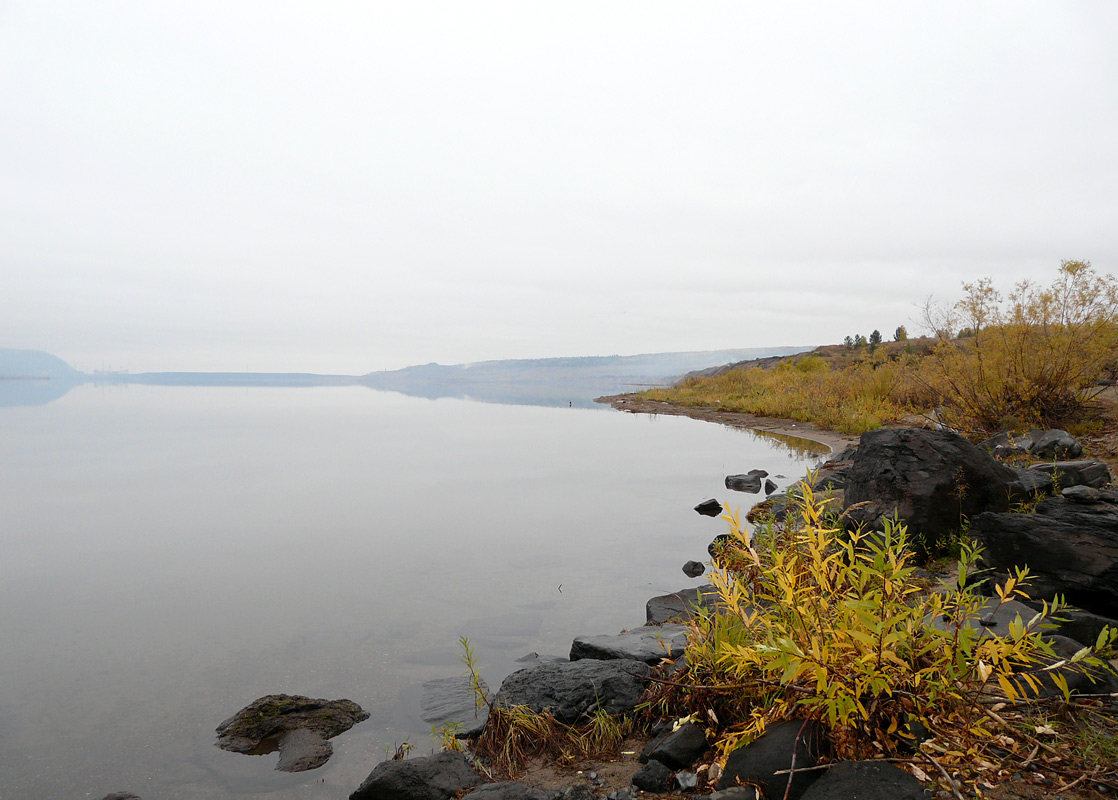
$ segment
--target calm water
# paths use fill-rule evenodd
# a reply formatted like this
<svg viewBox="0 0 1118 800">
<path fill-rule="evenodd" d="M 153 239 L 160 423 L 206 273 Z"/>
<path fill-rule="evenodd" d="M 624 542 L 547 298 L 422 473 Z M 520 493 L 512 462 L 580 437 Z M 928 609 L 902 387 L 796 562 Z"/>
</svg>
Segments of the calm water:
<svg viewBox="0 0 1118 800">
<path fill-rule="evenodd" d="M 0 476 L 0 799 L 99 798 L 112 791 L 130 790 L 149 800 L 164 798 L 346 798 L 391 746 L 408 739 L 420 753 L 431 749 L 430 730 L 418 718 L 421 681 L 460 674 L 458 636 L 470 636 L 493 686 L 529 651 L 566 654 L 573 636 L 642 625 L 646 598 L 694 584 L 679 569 L 687 559 L 706 560 L 706 545 L 725 523 L 695 514 L 693 506 L 711 495 L 747 506 L 757 498 L 725 491 L 723 475 L 759 467 L 796 478 L 815 460 L 754 434 L 682 418 L 634 416 L 603 409 L 547 408 L 419 399 L 357 387 L 266 389 L 83 386 L 47 405 L 0 409 L 3 449 Z M 292 776 L 273 771 L 275 756 L 248 757 L 215 748 L 214 726 L 251 700 L 275 692 L 355 700 L 373 717 L 335 740 L 335 755 L 324 768 Z"/>
</svg>

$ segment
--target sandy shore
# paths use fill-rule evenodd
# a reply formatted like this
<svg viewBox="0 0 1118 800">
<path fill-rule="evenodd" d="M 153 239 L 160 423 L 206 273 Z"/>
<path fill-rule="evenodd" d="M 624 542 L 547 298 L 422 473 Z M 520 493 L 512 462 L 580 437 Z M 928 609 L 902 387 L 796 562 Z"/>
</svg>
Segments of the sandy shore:
<svg viewBox="0 0 1118 800">
<path fill-rule="evenodd" d="M 858 441 L 858 437 L 843 434 L 820 428 L 810 423 L 793 422 L 787 419 L 759 416 L 741 412 L 730 412 L 711 407 L 683 407 L 664 402 L 641 399 L 635 394 L 622 394 L 596 398 L 596 402 L 608 404 L 614 408 L 626 412 L 683 416 L 714 422 L 732 427 L 753 429 L 811 440 L 826 445 L 834 454 Z"/>
</svg>

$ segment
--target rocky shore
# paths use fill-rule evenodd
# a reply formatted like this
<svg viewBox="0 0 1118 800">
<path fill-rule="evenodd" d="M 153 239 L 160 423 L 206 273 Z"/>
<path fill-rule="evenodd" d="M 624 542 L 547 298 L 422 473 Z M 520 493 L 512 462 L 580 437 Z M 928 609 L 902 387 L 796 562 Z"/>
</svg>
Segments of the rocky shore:
<svg viewBox="0 0 1118 800">
<path fill-rule="evenodd" d="M 816 490 L 827 494 L 848 524 L 875 529 L 897 515 L 919 534 L 916 557 L 924 561 L 965 518 L 975 541 L 983 545 L 987 592 L 993 594 L 1006 577 L 1027 563 L 1036 577 L 1031 606 L 1061 595 L 1076 606 L 1048 636 L 1056 651 L 1068 659 L 1118 617 L 1118 496 L 1105 463 L 1081 458 L 1081 445 L 1061 431 L 995 439 L 980 447 L 948 432 L 905 428 L 876 430 L 856 439 L 802 425 L 704 409 L 684 409 L 621 396 L 601 400 L 633 413 L 670 413 L 813 439 L 833 449 L 812 476 Z M 582 763 L 566 769 L 537 764 L 515 781 L 495 781 L 467 751 L 383 761 L 350 796 L 351 800 L 444 800 L 464 796 L 479 800 L 629 800 L 639 794 L 687 797 L 709 794 L 715 800 L 819 800 L 854 797 L 911 798 L 963 796 L 939 777 L 883 761 L 827 762 L 826 730 L 817 722 L 795 719 L 769 727 L 761 737 L 731 752 L 723 767 L 714 759 L 701 718 L 655 722 L 644 738 L 626 740 L 615 760 Z M 718 595 L 711 586 L 693 586 L 647 601 L 645 626 L 617 633 L 578 636 L 564 656 L 527 655 L 524 668 L 507 676 L 490 701 L 493 709 L 526 708 L 566 724 L 583 723 L 602 714 L 617 717 L 636 710 L 653 681 L 669 681 L 687 664 L 688 617 L 698 609 L 715 607 Z M 281 769 L 312 769 L 330 757 L 329 740 L 368 715 L 350 702 L 274 697 L 263 698 L 219 726 L 220 745 L 241 752 L 260 752 L 263 745 L 281 750 Z M 474 737 L 485 731 L 486 719 L 473 713 L 475 688 L 469 680 L 445 679 L 436 690 L 440 702 L 424 703 L 433 720 L 461 722 L 460 735 Z M 1047 667 L 1076 691 L 1098 694 L 1118 693 L 1118 677 L 1096 678 L 1062 662 Z M 1034 609 L 1019 603 L 992 603 L 980 610 L 973 624 L 991 632 L 1007 631 L 1018 613 L 1030 616 Z M 777 488 L 757 472 L 727 477 L 728 490 L 770 495 Z M 779 519 L 789 508 L 787 495 L 775 494 L 756 508 Z M 1109 784 L 1087 782 L 1062 797 L 1099 798 Z M 1005 458 L 1037 455 L 1052 460 L 1013 467 L 993 455 Z M 688 577 L 702 574 L 702 563 L 687 562 Z M 1059 685 L 1046 676 L 1043 690 L 1056 694 Z"/>
</svg>

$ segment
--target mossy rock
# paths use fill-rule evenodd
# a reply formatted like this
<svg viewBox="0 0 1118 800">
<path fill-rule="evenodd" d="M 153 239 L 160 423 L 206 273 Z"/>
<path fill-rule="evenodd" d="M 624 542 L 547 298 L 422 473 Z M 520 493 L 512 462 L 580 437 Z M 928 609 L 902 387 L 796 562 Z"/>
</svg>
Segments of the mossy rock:
<svg viewBox="0 0 1118 800">
<path fill-rule="evenodd" d="M 329 700 L 279 694 L 259 698 L 219 725 L 216 730 L 218 736 L 217 745 L 223 749 L 240 753 L 268 752 L 275 749 L 275 743 L 288 733 L 300 729 L 309 730 L 329 740 L 371 716 L 357 704 L 347 699 Z"/>
</svg>

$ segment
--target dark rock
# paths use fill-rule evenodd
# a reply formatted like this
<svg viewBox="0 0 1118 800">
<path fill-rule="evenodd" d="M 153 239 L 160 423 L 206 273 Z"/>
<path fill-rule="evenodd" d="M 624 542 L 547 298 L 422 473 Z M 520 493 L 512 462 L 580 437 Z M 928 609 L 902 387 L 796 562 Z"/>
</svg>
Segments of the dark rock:
<svg viewBox="0 0 1118 800">
<path fill-rule="evenodd" d="M 702 515 L 716 517 L 722 513 L 722 505 L 715 499 L 709 499 L 696 506 L 694 510 Z"/>
<path fill-rule="evenodd" d="M 706 567 L 704 563 L 690 560 L 684 564 L 682 569 L 685 575 L 692 578 L 698 577 L 704 574 Z"/>
<path fill-rule="evenodd" d="M 580 636 L 575 638 L 570 653 L 570 660 L 574 662 L 583 659 L 632 659 L 654 665 L 665 658 L 676 658 L 686 651 L 688 630 L 686 626 L 679 624 L 666 624 L 661 626 L 644 626 L 613 635 Z"/>
<path fill-rule="evenodd" d="M 1059 429 L 1052 429 L 1035 438 L 1029 451 L 1033 457 L 1043 459 L 1074 459 L 1079 457 L 1083 451 L 1082 444 L 1067 432 Z"/>
<path fill-rule="evenodd" d="M 1111 477 L 1107 466 L 1102 462 L 1095 460 L 1083 460 L 1079 461 L 1066 461 L 1050 463 L 1036 464 L 1028 469 L 1044 473 L 1054 478 L 1055 482 L 1061 489 L 1081 485 L 1099 489 L 1110 483 Z"/>
<path fill-rule="evenodd" d="M 650 598 L 646 604 L 646 621 L 648 625 L 661 625 L 669 621 L 690 619 L 696 609 L 712 610 L 716 607 L 718 595 L 714 586 L 708 584 L 702 586 L 683 589 L 674 593 Z"/>
<path fill-rule="evenodd" d="M 1011 497 L 1011 502 L 1025 502 L 1039 495 L 1050 495 L 1054 491 L 1055 483 L 1052 476 L 1048 472 L 1024 468 L 1012 467 L 1016 476 L 1009 484 L 1009 493 Z"/>
<path fill-rule="evenodd" d="M 1023 456 L 1033 447 L 1033 439 L 1026 433 L 1017 433 L 1009 431 L 1000 431 L 979 444 L 980 447 L 988 451 L 997 459 L 1002 459 L 1014 456 Z"/>
<path fill-rule="evenodd" d="M 813 471 L 812 476 L 814 480 L 813 487 L 818 491 L 830 489 L 844 489 L 846 481 L 846 474 L 857 452 L 857 446 L 849 446 L 820 465 Z"/>
<path fill-rule="evenodd" d="M 991 637 L 1005 638 L 1009 636 L 1010 625 L 1019 617 L 1030 631 L 1036 628 L 1028 628 L 1028 623 L 1037 615 L 1037 611 L 1031 607 L 1015 600 L 1001 601 L 996 598 L 989 598 L 973 614 L 957 622 L 936 617 L 926 621 L 934 627 L 952 634 L 957 627 L 971 627 L 977 632 L 979 641 Z"/>
<path fill-rule="evenodd" d="M 345 699 L 331 701 L 300 696 L 270 695 L 256 700 L 219 725 L 216 731 L 218 735 L 217 745 L 223 749 L 240 753 L 271 753 L 282 739 L 296 730 L 304 729 L 326 739 L 334 737 L 371 716 L 355 703 Z M 300 759 L 291 756 L 291 763 L 297 763 Z M 307 742 L 305 738 L 294 742 Z"/>
<path fill-rule="evenodd" d="M 778 486 L 770 479 L 766 479 L 764 486 L 764 491 L 766 495 L 770 495 L 777 490 Z"/>
<path fill-rule="evenodd" d="M 751 474 L 727 475 L 724 481 L 726 488 L 730 490 L 751 493 L 758 493 L 761 489 L 762 476 Z"/>
<path fill-rule="evenodd" d="M 1061 491 L 1061 496 L 1065 499 L 1072 503 L 1089 504 L 1099 502 L 1101 494 L 1098 490 L 1088 486 L 1080 485 L 1066 488 Z"/>
<path fill-rule="evenodd" d="M 517 782 L 508 781 L 504 782 L 489 783 L 472 790 L 465 795 L 473 800 L 546 800 L 548 794 L 541 790 L 529 787 Z"/>
<path fill-rule="evenodd" d="M 1118 620 L 1089 612 L 1081 609 L 1069 607 L 1063 609 L 1049 620 L 1057 626 L 1050 633 L 1085 643 L 1094 643 L 1104 627 L 1109 627 L 1113 630 L 1118 630 Z M 1027 605 L 1039 611 L 1042 604 L 1038 601 L 1025 601 Z"/>
<path fill-rule="evenodd" d="M 862 435 L 857 453 L 847 473 L 844 503 L 849 525 L 880 529 L 886 517 L 897 516 L 906 522 L 915 547 L 920 554 L 930 550 L 942 536 L 960 527 L 963 518 L 972 518 L 984 511 L 1005 511 L 1009 505 L 1008 485 L 1016 479 L 1014 471 L 994 460 L 988 453 L 953 432 L 918 429 L 879 429 Z"/>
<path fill-rule="evenodd" d="M 596 800 L 596 794 L 587 784 L 576 784 L 562 790 L 556 799 L 567 800 Z"/>
<path fill-rule="evenodd" d="M 349 795 L 350 800 L 445 800 L 458 793 L 484 783 L 484 779 L 473 770 L 462 753 L 450 751 L 444 751 L 431 756 L 397 761 L 390 760 L 379 763 L 355 792 Z"/>
<path fill-rule="evenodd" d="M 667 766 L 656 760 L 651 759 L 636 772 L 632 779 L 632 784 L 645 791 L 656 793 L 665 793 L 669 790 L 669 786 L 673 773 Z"/>
<path fill-rule="evenodd" d="M 1017 568 L 1028 566 L 1031 574 L 1028 590 L 1031 598 L 1050 600 L 1059 593 L 1070 603 L 1097 614 L 1110 617 L 1118 616 L 1118 506 L 1102 503 L 1091 506 L 1073 505 L 1062 499 L 1051 498 L 1040 503 L 1036 514 L 983 513 L 973 520 L 970 532 L 974 541 L 983 547 L 982 562 L 999 573 L 1012 572 Z"/>
<path fill-rule="evenodd" d="M 658 724 L 653 731 L 654 735 L 645 745 L 638 757 L 640 763 L 647 763 L 652 754 L 656 749 L 672 731 L 672 725 L 666 722 Z"/>
<path fill-rule="evenodd" d="M 299 728 L 285 735 L 279 742 L 279 757 L 275 770 L 289 772 L 298 772 L 313 769 L 323 765 L 328 761 L 333 752 L 332 745 L 319 734 L 304 728 Z"/>
<path fill-rule="evenodd" d="M 706 735 L 702 729 L 690 722 L 686 722 L 673 731 L 670 731 L 661 738 L 648 754 L 647 758 L 656 760 L 674 769 L 688 769 L 698 757 L 708 749 Z"/>
<path fill-rule="evenodd" d="M 771 727 L 759 738 L 731 753 L 716 789 L 727 789 L 740 783 L 748 783 L 758 786 L 763 797 L 783 797 L 789 782 L 789 775 L 775 773 L 790 769 L 794 745 L 797 769 L 815 766 L 821 754 L 822 736 L 818 724 L 798 720 L 790 720 Z M 806 790 L 820 776 L 816 771 L 797 772 L 791 776 L 791 786 L 788 796 L 789 800 L 798 800 Z"/>
<path fill-rule="evenodd" d="M 630 711 L 635 707 L 646 686 L 644 678 L 650 671 L 648 665 L 640 661 L 584 659 L 572 662 L 538 666 L 512 673 L 504 680 L 495 701 L 506 706 L 524 705 L 537 712 L 548 709 L 558 721 L 571 723 L 591 714 L 600 708 L 613 715 Z"/>
<path fill-rule="evenodd" d="M 842 762 L 833 765 L 803 793 L 802 800 L 889 800 L 922 800 L 930 796 L 921 782 L 907 772 L 892 764 L 878 761 Z"/>
<path fill-rule="evenodd" d="M 116 792 L 105 796 L 105 797 L 100 800 L 142 800 L 138 796 L 130 792 Z"/>
<path fill-rule="evenodd" d="M 534 666 L 545 664 L 565 663 L 569 661 L 568 657 L 552 654 L 540 654 L 535 652 L 531 652 L 516 659 L 516 663 L 522 663 Z"/>
<path fill-rule="evenodd" d="M 470 677 L 462 676 L 458 677 L 436 679 L 427 681 L 422 684 L 422 694 L 421 717 L 423 721 L 435 727 L 457 725 L 457 736 L 462 739 L 479 734 L 484 726 L 488 715 L 488 706 L 479 702 Z M 488 690 L 483 681 L 482 690 Z"/>
<path fill-rule="evenodd" d="M 756 476 L 760 478 L 766 478 L 769 474 L 766 470 L 762 469 L 752 469 L 745 474 L 752 476 Z"/>
<path fill-rule="evenodd" d="M 1084 645 L 1065 636 L 1051 636 L 1046 638 L 1056 654 L 1056 659 L 1045 659 L 1043 664 L 1029 670 L 1040 682 L 1039 691 L 1033 692 L 1027 687 L 1023 687 L 1027 695 L 1041 698 L 1062 697 L 1062 691 L 1053 680 L 1052 673 L 1057 672 L 1064 678 L 1071 693 L 1109 693 L 1118 691 L 1118 675 L 1104 668 L 1085 669 L 1082 664 L 1070 664 L 1057 669 L 1045 669 L 1060 660 L 1070 660 Z"/>
</svg>

